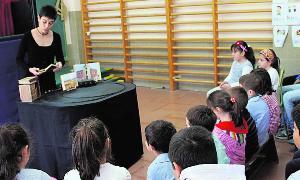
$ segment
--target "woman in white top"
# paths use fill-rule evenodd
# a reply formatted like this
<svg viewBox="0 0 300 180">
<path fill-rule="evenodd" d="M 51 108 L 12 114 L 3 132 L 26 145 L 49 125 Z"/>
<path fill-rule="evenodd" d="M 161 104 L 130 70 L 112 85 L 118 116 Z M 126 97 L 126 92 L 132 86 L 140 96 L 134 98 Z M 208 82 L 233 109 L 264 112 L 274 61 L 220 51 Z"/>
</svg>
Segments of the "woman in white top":
<svg viewBox="0 0 300 180">
<path fill-rule="evenodd" d="M 115 166 L 107 162 L 107 158 L 110 154 L 111 145 L 110 140 L 107 129 L 103 123 L 99 119 L 90 117 L 83 119 L 75 126 L 71 132 L 72 144 L 72 154 L 76 169 L 70 171 L 64 176 L 64 180 L 123 180 L 130 180 L 131 176 L 129 172 L 125 168 L 121 167 Z"/>
<path fill-rule="evenodd" d="M 250 73 L 253 69 L 255 63 L 255 59 L 253 49 L 250 47 L 248 45 L 245 41 L 238 41 L 231 45 L 231 48 L 232 56 L 234 60 L 231 66 L 231 68 L 229 74 L 219 86 L 212 89 L 207 92 L 207 96 L 213 92 L 217 90 L 225 90 L 231 87 L 238 86 L 239 86 L 239 78 L 244 75 Z"/>
<path fill-rule="evenodd" d="M 23 128 L 18 124 L 7 124 L 0 127 L 0 179 L 7 180 L 51 180 L 51 177 L 46 173 L 42 171 L 35 169 L 26 169 L 25 166 L 27 165 L 30 155 L 29 144 L 30 144 L 28 136 Z"/>
<path fill-rule="evenodd" d="M 265 69 L 267 70 L 269 74 L 271 79 L 272 85 L 273 90 L 276 91 L 278 87 L 279 79 L 279 73 L 278 75 L 279 69 L 280 60 L 277 56 L 275 52 L 271 49 L 265 49 L 260 52 L 260 56 L 258 62 L 258 67 L 261 68 Z"/>
</svg>

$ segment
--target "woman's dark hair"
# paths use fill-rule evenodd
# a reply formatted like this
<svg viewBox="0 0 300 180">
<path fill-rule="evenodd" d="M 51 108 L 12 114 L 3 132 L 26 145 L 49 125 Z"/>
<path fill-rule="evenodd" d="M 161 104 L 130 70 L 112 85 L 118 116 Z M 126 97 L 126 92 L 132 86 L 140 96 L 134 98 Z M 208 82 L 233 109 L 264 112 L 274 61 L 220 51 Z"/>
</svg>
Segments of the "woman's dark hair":
<svg viewBox="0 0 300 180">
<path fill-rule="evenodd" d="M 271 64 L 272 67 L 277 70 L 278 73 L 280 73 L 280 58 L 278 57 L 273 49 L 268 49 L 273 53 L 274 57 L 274 58 Z"/>
<path fill-rule="evenodd" d="M 29 145 L 29 139 L 24 129 L 18 124 L 7 124 L 0 127 L 0 179 L 10 180 L 14 180 L 18 172 L 20 171 L 19 164 L 22 160 L 22 148 L 23 148 L 27 145 Z"/>
<path fill-rule="evenodd" d="M 225 112 L 231 113 L 230 114 L 234 123 L 236 127 L 239 127 L 243 125 L 243 122 L 241 113 L 242 109 L 240 109 L 238 101 L 234 98 L 230 98 L 232 97 L 226 92 L 222 90 L 217 90 L 209 95 L 207 99 L 207 103 L 208 107 L 213 108 L 219 107 L 220 108 Z"/>
<path fill-rule="evenodd" d="M 256 60 L 255 58 L 253 49 L 250 47 L 248 45 L 245 41 L 239 40 L 241 41 L 238 41 L 231 45 L 231 51 L 238 51 L 242 53 L 243 51 L 245 52 L 245 56 L 251 63 L 253 67 L 254 67 Z"/>
<path fill-rule="evenodd" d="M 72 130 L 70 135 L 72 139 L 72 154 L 75 165 L 77 170 L 79 171 L 80 177 L 83 180 L 90 180 L 94 179 L 96 175 L 100 176 L 99 171 L 100 165 L 105 158 L 109 150 L 109 146 L 106 142 L 109 137 L 108 132 L 104 124 L 99 119 L 92 117 L 88 117 L 90 118 L 85 118 L 80 121 Z"/>
<path fill-rule="evenodd" d="M 44 16 L 54 20 L 55 21 L 57 17 L 57 13 L 56 9 L 52 6 L 51 5 L 47 5 L 45 6 L 44 6 L 40 9 L 39 14 L 40 17 Z"/>
<path fill-rule="evenodd" d="M 251 75 L 252 73 L 256 78 L 260 79 L 260 87 L 257 91 L 256 93 L 263 95 L 268 94 L 266 95 L 271 95 L 274 90 L 272 88 L 272 84 L 270 76 L 268 72 L 263 68 L 257 68 L 259 69 L 255 69 L 251 71 Z"/>
</svg>

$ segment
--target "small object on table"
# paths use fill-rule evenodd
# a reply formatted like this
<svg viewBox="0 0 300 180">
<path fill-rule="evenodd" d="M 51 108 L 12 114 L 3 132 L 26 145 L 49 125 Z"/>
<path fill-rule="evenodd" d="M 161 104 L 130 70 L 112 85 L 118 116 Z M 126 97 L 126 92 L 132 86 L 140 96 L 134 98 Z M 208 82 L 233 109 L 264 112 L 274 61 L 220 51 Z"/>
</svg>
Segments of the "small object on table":
<svg viewBox="0 0 300 180">
<path fill-rule="evenodd" d="M 32 76 L 34 77 L 27 77 L 19 80 L 19 88 L 20 98 L 22 102 L 32 102 L 40 97 L 41 95 L 38 78 L 37 76 Z"/>
</svg>

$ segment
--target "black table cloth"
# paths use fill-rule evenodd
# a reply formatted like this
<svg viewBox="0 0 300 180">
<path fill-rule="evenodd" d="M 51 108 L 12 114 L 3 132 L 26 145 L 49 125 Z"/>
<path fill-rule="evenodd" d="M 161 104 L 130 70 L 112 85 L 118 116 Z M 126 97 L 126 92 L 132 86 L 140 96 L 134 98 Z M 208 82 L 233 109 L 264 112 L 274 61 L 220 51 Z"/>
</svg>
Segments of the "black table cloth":
<svg viewBox="0 0 300 180">
<path fill-rule="evenodd" d="M 27 167 L 40 169 L 46 172 L 50 175 L 57 178 L 62 179 L 65 173 L 74 167 L 72 162 L 71 151 L 71 145 L 69 135 L 70 130 L 75 126 L 80 119 L 85 117 L 92 116 L 96 117 L 103 121 L 109 131 L 112 142 L 112 154 L 116 165 L 123 166 L 127 168 L 137 161 L 143 153 L 140 122 L 135 85 L 128 83 L 101 83 L 95 86 L 82 88 L 67 92 L 55 92 L 51 94 L 47 94 L 34 102 L 30 103 L 24 103 L 20 102 L 18 105 L 20 122 L 28 131 L 32 135 L 33 149 L 31 153 L 31 160 Z"/>
</svg>

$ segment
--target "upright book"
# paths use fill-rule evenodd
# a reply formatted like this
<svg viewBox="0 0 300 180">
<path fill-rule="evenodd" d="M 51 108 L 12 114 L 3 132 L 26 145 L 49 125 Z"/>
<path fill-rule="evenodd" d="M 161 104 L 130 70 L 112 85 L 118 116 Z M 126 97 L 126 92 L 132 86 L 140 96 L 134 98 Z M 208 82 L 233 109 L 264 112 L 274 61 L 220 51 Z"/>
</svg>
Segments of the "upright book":
<svg viewBox="0 0 300 180">
<path fill-rule="evenodd" d="M 77 88 L 78 84 L 77 77 L 76 79 L 76 74 L 74 73 L 66 73 L 68 74 L 61 75 L 61 83 L 63 91 L 67 91 L 72 90 Z"/>
<path fill-rule="evenodd" d="M 92 80 L 97 81 L 101 80 L 101 76 L 100 65 L 99 63 L 90 63 L 86 64 L 77 64 L 73 65 L 74 72 L 76 75 L 76 77 L 79 82 L 85 80 Z"/>
</svg>

